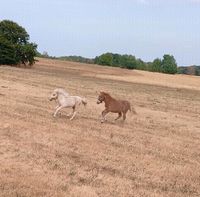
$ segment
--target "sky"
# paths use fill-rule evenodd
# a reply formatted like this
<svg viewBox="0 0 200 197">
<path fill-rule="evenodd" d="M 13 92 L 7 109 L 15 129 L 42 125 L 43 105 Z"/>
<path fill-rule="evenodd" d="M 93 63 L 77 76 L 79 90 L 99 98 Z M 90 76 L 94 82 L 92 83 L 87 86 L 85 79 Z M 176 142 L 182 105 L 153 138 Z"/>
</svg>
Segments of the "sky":
<svg viewBox="0 0 200 197">
<path fill-rule="evenodd" d="M 200 0 L 5 0 L 0 0 L 0 20 L 8 19 L 12 20 L 25 28 L 30 36 L 30 41 L 38 44 L 38 49 L 42 54 L 45 50 L 49 55 L 56 56 L 78 55 L 91 58 L 106 52 L 110 52 L 124 54 L 131 54 L 145 61 L 152 61 L 156 58 L 162 58 L 164 54 L 170 54 L 174 56 L 179 66 L 200 65 Z"/>
</svg>

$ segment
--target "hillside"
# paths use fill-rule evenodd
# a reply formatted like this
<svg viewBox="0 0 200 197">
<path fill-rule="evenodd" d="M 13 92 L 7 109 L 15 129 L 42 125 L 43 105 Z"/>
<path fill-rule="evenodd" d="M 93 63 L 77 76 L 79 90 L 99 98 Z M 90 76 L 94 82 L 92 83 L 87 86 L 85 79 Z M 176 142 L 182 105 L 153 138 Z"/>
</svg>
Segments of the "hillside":
<svg viewBox="0 0 200 197">
<path fill-rule="evenodd" d="M 58 57 L 58 59 L 63 60 L 75 62 L 86 63 L 94 63 L 94 59 L 87 58 L 80 56 L 60 56 L 62 57 Z"/>
<path fill-rule="evenodd" d="M 199 169 L 200 159 L 200 121 L 200 77 L 184 75 L 170 75 L 140 71 L 98 66 L 91 64 L 83 64 L 71 62 L 39 58 L 37 63 L 30 69 L 17 68 L 6 66 L 1 66 L 0 73 L 0 156 L 0 197 L 7 197 L 20 196 L 27 197 L 67 197 L 123 197 L 141 196 L 156 197 L 195 197 L 200 195 Z M 96 91 L 105 90 L 115 97 L 129 100 L 137 112 L 137 116 L 128 112 L 126 122 L 118 121 L 114 123 L 115 114 L 109 114 L 106 123 L 100 124 L 99 117 L 105 105 L 96 105 L 97 97 Z M 55 118 L 51 117 L 57 103 L 51 102 L 47 98 L 56 87 L 63 87 L 73 95 L 85 96 L 88 100 L 87 107 L 81 106 L 75 119 L 71 122 L 66 114 L 70 109 L 64 110 L 60 117 Z"/>
</svg>

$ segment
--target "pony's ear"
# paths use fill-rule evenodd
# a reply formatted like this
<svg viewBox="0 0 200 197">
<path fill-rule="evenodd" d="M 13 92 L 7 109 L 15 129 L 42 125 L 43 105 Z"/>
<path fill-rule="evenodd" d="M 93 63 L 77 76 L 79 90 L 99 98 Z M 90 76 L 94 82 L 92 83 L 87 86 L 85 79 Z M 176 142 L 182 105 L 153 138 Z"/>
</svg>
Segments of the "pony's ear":
<svg viewBox="0 0 200 197">
<path fill-rule="evenodd" d="M 100 95 L 101 92 L 100 91 L 96 91 L 96 94 L 99 95 Z"/>
</svg>

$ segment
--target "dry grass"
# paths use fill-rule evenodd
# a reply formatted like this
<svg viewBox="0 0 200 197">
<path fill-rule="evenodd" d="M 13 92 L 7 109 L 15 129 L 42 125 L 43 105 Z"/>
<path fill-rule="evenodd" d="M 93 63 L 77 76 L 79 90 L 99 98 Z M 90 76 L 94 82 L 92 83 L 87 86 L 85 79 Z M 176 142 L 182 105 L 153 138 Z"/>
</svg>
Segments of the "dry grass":
<svg viewBox="0 0 200 197">
<path fill-rule="evenodd" d="M 31 69 L 25 69 L 6 67 L 0 67 L 0 169 L 0 197 L 7 197 L 111 197 L 132 197 L 143 196 L 152 197 L 165 196 L 177 197 L 200 196 L 200 93 L 199 88 L 200 78 L 188 76 L 175 76 L 111 68 L 67 62 L 39 59 L 38 63 Z M 134 115 L 129 113 L 125 125 L 120 120 L 114 124 L 113 120 L 116 115 L 108 115 L 108 123 L 100 124 L 99 115 L 103 109 L 103 105 L 96 105 L 95 90 L 105 90 L 120 98 L 127 97 L 135 107 L 138 114 Z M 70 121 L 63 112 L 62 116 L 55 119 L 52 116 L 55 104 L 48 101 L 48 97 L 52 90 L 58 86 L 66 88 L 71 94 L 88 97 L 89 103 L 86 108 L 82 107 L 74 121 Z"/>
</svg>

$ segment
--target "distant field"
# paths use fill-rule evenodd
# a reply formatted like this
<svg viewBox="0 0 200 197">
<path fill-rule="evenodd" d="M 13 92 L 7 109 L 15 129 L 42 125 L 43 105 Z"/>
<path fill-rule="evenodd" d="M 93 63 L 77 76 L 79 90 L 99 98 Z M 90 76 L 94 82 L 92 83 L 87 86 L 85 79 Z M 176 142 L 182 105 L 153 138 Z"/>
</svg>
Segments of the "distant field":
<svg viewBox="0 0 200 197">
<path fill-rule="evenodd" d="M 44 59 L 40 59 L 32 69 L 14 68 L 6 66 L 0 67 L 0 187 L 0 197 L 129 197 L 195 197 L 200 196 L 200 86 L 200 77 L 181 75 L 169 75 L 107 67 Z M 111 114 L 107 116 L 108 122 L 101 124 L 98 118 L 105 106 L 96 104 L 97 97 L 96 92 L 102 90 L 109 92 L 115 97 L 128 99 L 137 111 L 137 115 L 128 112 L 125 124 L 121 120 L 114 122 L 115 115 Z M 64 110 L 61 116 L 53 119 L 52 115 L 56 103 L 48 101 L 48 97 L 55 87 L 62 87 L 72 94 L 86 97 L 88 101 L 87 107 L 81 106 L 79 112 L 74 120 L 70 121 L 66 114 L 70 109 Z"/>
</svg>

